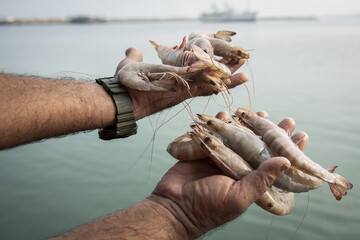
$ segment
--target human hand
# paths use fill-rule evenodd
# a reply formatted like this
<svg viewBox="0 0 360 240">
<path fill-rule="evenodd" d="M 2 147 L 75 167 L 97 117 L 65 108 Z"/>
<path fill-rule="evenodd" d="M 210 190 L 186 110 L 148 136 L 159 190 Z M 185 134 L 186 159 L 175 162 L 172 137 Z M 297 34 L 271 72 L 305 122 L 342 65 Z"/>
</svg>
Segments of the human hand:
<svg viewBox="0 0 360 240">
<path fill-rule="evenodd" d="M 290 162 L 286 159 L 282 157 L 275 157 L 266 161 L 250 174 L 246 176 L 239 181 L 236 181 L 224 175 L 209 159 L 194 161 L 179 161 L 166 173 L 158 184 L 153 193 L 147 198 L 160 204 L 169 210 L 181 223 L 186 229 L 190 239 L 199 237 L 210 230 L 219 226 L 238 217 L 271 186 L 277 177 L 290 166 Z M 300 132 L 293 135 L 292 140 L 303 150 L 308 142 L 308 137 L 306 133 Z M 291 133 L 295 127 L 295 121 L 287 117 L 278 125 Z M 259 112 L 258 115 L 267 118 L 267 112 Z"/>
<path fill-rule="evenodd" d="M 189 81 L 190 89 L 190 94 L 187 88 L 181 85 L 178 85 L 175 92 L 167 92 L 141 91 L 133 89 L 128 89 L 128 92 L 131 98 L 135 115 L 135 119 L 137 120 L 154 113 L 175 105 L 193 96 L 204 96 L 213 94 L 211 90 L 201 87 L 197 84 Z M 126 50 L 126 57 L 121 61 L 117 67 L 115 74 L 116 75 L 121 68 L 127 64 L 133 62 L 142 62 L 142 54 L 137 48 L 130 48 Z M 232 88 L 248 81 L 248 76 L 243 73 L 238 73 L 233 75 L 229 79 L 225 79 L 224 82 L 228 88 Z M 246 61 L 244 58 L 237 61 L 229 59 L 223 59 L 222 61 L 228 66 L 232 73 L 238 70 Z"/>
</svg>

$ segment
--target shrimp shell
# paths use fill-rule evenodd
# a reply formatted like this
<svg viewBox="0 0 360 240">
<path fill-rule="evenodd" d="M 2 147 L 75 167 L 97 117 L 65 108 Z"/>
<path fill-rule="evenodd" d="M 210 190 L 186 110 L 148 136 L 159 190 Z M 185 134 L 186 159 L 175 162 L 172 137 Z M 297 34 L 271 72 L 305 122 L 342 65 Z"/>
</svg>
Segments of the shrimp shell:
<svg viewBox="0 0 360 240">
<path fill-rule="evenodd" d="M 274 152 L 279 155 L 287 158 L 295 168 L 308 174 L 327 182 L 333 194 L 337 200 L 341 200 L 341 198 L 347 194 L 347 190 L 352 188 L 353 186 L 350 182 L 340 175 L 331 173 L 330 171 L 313 161 L 302 152 L 291 140 L 284 130 L 267 119 L 261 118 L 254 113 L 246 111 L 242 109 L 238 109 L 236 112 L 237 117 L 257 134 L 261 136 L 263 140 L 270 148 Z"/>
<path fill-rule="evenodd" d="M 241 180 L 245 176 L 253 171 L 253 169 L 247 162 L 234 152 L 230 149 L 225 146 L 220 139 L 206 131 L 205 129 L 195 128 L 191 135 L 195 142 L 199 144 L 206 153 L 223 172 L 230 177 L 236 180 Z M 295 205 L 294 193 L 290 193 L 280 192 L 273 189 L 269 188 L 255 203 L 265 210 L 273 214 L 278 215 L 285 215 L 289 214 Z"/>
<path fill-rule="evenodd" d="M 229 148 L 245 159 L 252 167 L 257 168 L 261 163 L 274 156 L 272 152 L 263 141 L 250 130 L 242 126 L 235 126 L 224 122 L 214 117 L 202 114 L 198 114 L 198 118 L 202 121 L 204 126 L 217 134 Z M 324 183 L 320 179 L 313 177 L 291 167 L 279 176 L 274 183 L 275 186 L 286 191 L 299 193 L 300 192 L 306 192 L 320 187 Z"/>
<path fill-rule="evenodd" d="M 175 91 L 175 85 L 181 83 L 188 87 L 188 82 L 183 78 L 189 78 L 194 74 L 189 71 L 189 67 L 178 67 L 167 65 L 157 64 L 153 64 L 138 62 L 134 62 L 126 65 L 118 72 L 117 77 L 122 84 L 129 88 L 144 91 Z"/>
<path fill-rule="evenodd" d="M 169 65 L 182 67 L 191 65 L 199 60 L 196 57 L 191 51 L 176 47 L 173 48 L 168 46 L 158 44 L 153 41 L 150 40 L 150 44 L 154 45 L 155 49 L 157 52 L 159 57 L 163 64 L 167 64 Z M 199 66 L 199 69 L 203 69 L 207 66 L 203 64 L 202 66 Z"/>
<path fill-rule="evenodd" d="M 177 159 L 186 161 L 191 160 L 197 160 L 202 159 L 207 157 L 206 153 L 205 153 L 199 145 L 195 142 L 192 139 L 189 132 L 186 133 L 178 137 L 169 144 L 167 148 L 167 152 L 172 156 Z"/>
<path fill-rule="evenodd" d="M 199 73 L 193 77 L 199 83 L 205 83 L 205 87 L 210 87 L 215 93 L 223 91 L 227 89 L 221 78 L 228 78 L 231 76 L 231 72 L 229 68 L 224 64 L 212 58 L 199 47 L 195 45 L 192 46 L 191 51 L 186 50 L 185 47 L 176 47 L 172 48 L 164 45 L 160 45 L 152 41 L 149 41 L 154 45 L 160 59 L 161 59 L 162 63 L 180 67 L 189 66 L 188 72 L 195 72 Z M 181 46 L 185 46 L 186 42 L 185 37 Z"/>
<path fill-rule="evenodd" d="M 188 39 L 190 41 L 193 39 L 198 38 L 202 38 L 208 40 L 212 46 L 214 50 L 214 54 L 218 56 L 234 58 L 250 59 L 250 54 L 244 49 L 238 46 L 233 46 L 235 45 L 230 44 L 231 40 L 230 36 L 232 36 L 236 34 L 236 32 L 228 31 L 219 31 L 215 33 L 213 32 L 193 32 L 189 34 Z"/>
</svg>

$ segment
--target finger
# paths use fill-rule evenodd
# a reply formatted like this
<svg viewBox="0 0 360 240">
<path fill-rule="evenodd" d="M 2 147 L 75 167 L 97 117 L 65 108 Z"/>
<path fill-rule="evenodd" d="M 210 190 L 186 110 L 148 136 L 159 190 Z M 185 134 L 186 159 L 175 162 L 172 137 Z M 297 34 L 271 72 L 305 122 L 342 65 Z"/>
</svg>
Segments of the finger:
<svg viewBox="0 0 360 240">
<path fill-rule="evenodd" d="M 232 73 L 236 72 L 242 65 L 246 63 L 247 60 L 245 59 L 231 59 L 229 62 L 226 58 L 225 60 L 223 60 L 227 63 L 226 64 Z"/>
<path fill-rule="evenodd" d="M 298 132 L 294 134 L 291 138 L 294 143 L 298 145 L 299 149 L 303 151 L 307 145 L 309 141 L 309 137 L 306 133 L 301 131 L 302 132 Z"/>
<path fill-rule="evenodd" d="M 225 111 L 222 111 L 218 113 L 215 117 L 227 123 L 228 123 L 229 119 L 230 119 L 230 115 L 229 113 Z"/>
<path fill-rule="evenodd" d="M 269 116 L 267 112 L 263 111 L 258 111 L 256 114 L 260 117 L 267 119 L 269 118 Z"/>
<path fill-rule="evenodd" d="M 125 52 L 126 57 L 119 63 L 116 69 L 115 76 L 116 76 L 119 70 L 127 64 L 133 62 L 141 62 L 143 58 L 142 54 L 138 49 L 131 47 L 132 48 L 128 48 Z"/>
<path fill-rule="evenodd" d="M 229 80 L 230 81 L 225 81 L 224 79 L 225 84 L 230 88 L 232 88 L 244 83 L 248 81 L 249 78 L 247 74 L 243 73 L 239 73 L 232 75 Z"/>
<path fill-rule="evenodd" d="M 236 188 L 235 191 L 237 194 L 237 198 L 240 203 L 247 208 L 251 204 L 264 194 L 267 190 L 274 182 L 278 176 L 289 168 L 291 164 L 286 158 L 280 157 L 274 157 L 264 162 L 255 170 L 251 173 L 246 176 L 235 184 Z"/>
<path fill-rule="evenodd" d="M 295 120 L 291 118 L 288 117 L 288 118 L 283 119 L 278 125 L 279 127 L 284 129 L 289 135 L 289 137 L 292 133 L 296 126 Z"/>
<path fill-rule="evenodd" d="M 131 47 L 127 49 L 125 53 L 126 57 L 127 58 L 132 59 L 137 62 L 141 62 L 143 59 L 142 53 L 136 48 Z"/>
<path fill-rule="evenodd" d="M 219 60 L 224 64 L 228 64 L 232 59 L 233 58 L 224 57 L 221 59 Z"/>
</svg>

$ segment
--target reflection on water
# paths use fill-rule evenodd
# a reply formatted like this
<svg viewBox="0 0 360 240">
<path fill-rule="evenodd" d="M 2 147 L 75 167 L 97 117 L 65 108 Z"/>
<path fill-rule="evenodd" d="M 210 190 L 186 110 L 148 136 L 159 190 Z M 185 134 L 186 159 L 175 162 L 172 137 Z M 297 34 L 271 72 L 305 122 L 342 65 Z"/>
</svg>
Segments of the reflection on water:
<svg viewBox="0 0 360 240">
<path fill-rule="evenodd" d="M 325 167 L 339 165 L 338 172 L 352 181 L 355 187 L 340 203 L 335 200 L 326 184 L 318 190 L 310 192 L 309 212 L 294 239 L 355 239 L 359 234 L 359 181 L 357 177 L 359 149 L 360 117 L 359 106 L 360 72 L 357 65 L 360 61 L 360 34 L 359 21 L 336 21 L 326 20 L 314 22 L 258 22 L 254 24 L 203 24 L 199 22 L 139 23 L 74 26 L 21 26 L 0 28 L 0 71 L 41 75 L 53 77 L 70 76 L 83 79 L 92 79 L 88 74 L 99 77 L 112 75 L 116 65 L 130 45 L 139 48 L 144 54 L 144 62 L 160 62 L 148 40 L 170 45 L 179 44 L 182 37 L 192 31 L 229 29 L 239 32 L 233 42 L 247 49 L 255 49 L 251 54 L 250 64 L 255 76 L 256 98 L 251 100 L 254 110 L 267 110 L 275 123 L 288 115 L 296 120 L 298 130 L 305 131 L 310 135 L 310 142 L 305 153 Z M 182 105 L 172 108 L 169 114 L 158 114 L 140 121 L 138 134 L 127 139 L 104 142 L 98 139 L 96 131 L 56 138 L 0 152 L 0 239 L 38 239 L 54 235 L 131 205 L 147 196 L 161 177 L 176 162 L 165 151 L 167 144 L 176 137 L 189 129 L 191 119 L 185 110 L 166 124 L 157 132 L 152 161 L 150 161 L 151 146 L 146 149 L 153 133 L 149 120 L 154 124 L 172 116 L 181 109 Z M 296 194 L 296 207 L 289 216 L 275 218 L 255 205 L 251 207 L 243 216 L 219 230 L 207 235 L 205 239 L 233 238 L 254 239 L 265 239 L 272 221 L 269 239 L 289 239 L 298 226 L 307 206 L 307 194 Z M 249 108 L 246 92 L 242 86 L 231 91 L 234 98 L 234 106 Z M 213 114 L 222 109 L 222 98 L 218 96 L 210 100 L 206 113 Z M 192 101 L 191 108 L 194 113 L 202 112 L 209 99 L 204 97 Z M 243 67 L 243 71 L 249 73 L 248 67 Z"/>
</svg>

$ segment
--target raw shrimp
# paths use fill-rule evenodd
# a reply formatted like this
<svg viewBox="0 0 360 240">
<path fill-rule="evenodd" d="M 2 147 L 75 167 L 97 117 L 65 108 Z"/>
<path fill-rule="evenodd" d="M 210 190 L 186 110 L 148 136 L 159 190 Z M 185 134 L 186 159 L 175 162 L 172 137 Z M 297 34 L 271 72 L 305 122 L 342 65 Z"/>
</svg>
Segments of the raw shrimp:
<svg viewBox="0 0 360 240">
<path fill-rule="evenodd" d="M 225 174 L 234 179 L 239 180 L 246 175 L 253 171 L 252 167 L 243 159 L 238 155 L 230 149 L 223 144 L 222 141 L 215 136 L 211 134 L 204 129 L 199 128 L 195 128 L 190 134 L 194 141 L 198 143 L 207 154 Z M 265 210 L 273 214 L 278 215 L 284 215 L 289 214 L 295 205 L 294 193 L 288 193 L 276 191 L 270 187 L 255 203 L 261 207 Z"/>
<path fill-rule="evenodd" d="M 236 32 L 228 31 L 219 31 L 215 33 L 213 32 L 193 32 L 189 34 L 188 39 L 190 41 L 193 39 L 198 39 L 200 38 L 208 40 L 213 48 L 214 52 L 215 55 L 224 57 L 237 58 L 248 59 L 250 58 L 250 54 L 244 49 L 238 46 L 235 46 L 229 43 L 231 40 L 230 36 L 232 36 L 236 34 Z"/>
<path fill-rule="evenodd" d="M 195 45 L 201 48 L 205 53 L 209 54 L 209 56 L 214 57 L 214 49 L 211 44 L 209 40 L 206 38 L 193 38 L 187 42 L 187 48 L 190 49 L 191 49 L 191 45 Z"/>
<path fill-rule="evenodd" d="M 181 46 L 186 45 L 186 40 L 184 37 L 182 44 L 178 47 L 174 47 L 172 48 L 168 46 L 160 45 L 153 41 L 149 41 L 154 45 L 160 59 L 161 59 L 162 63 L 180 67 L 187 66 L 191 68 L 195 68 L 197 70 L 201 70 L 206 68 L 210 68 L 211 70 L 219 72 L 221 75 L 221 77 L 230 77 L 231 73 L 230 69 L 224 64 L 220 62 L 213 58 L 200 47 L 194 44 L 192 44 L 189 50 L 185 47 L 181 47 Z"/>
<path fill-rule="evenodd" d="M 196 62 L 198 61 L 198 60 L 192 51 L 187 50 L 186 47 L 182 47 L 183 43 L 178 48 L 177 46 L 173 47 L 158 44 L 153 41 L 150 40 L 150 44 L 154 45 L 155 49 L 157 52 L 159 57 L 163 64 L 166 64 L 174 66 L 179 66 L 181 67 L 186 66 L 190 66 Z M 206 68 L 206 65 L 201 65 L 203 66 L 198 68 L 202 69 Z M 187 41 L 184 38 L 183 41 Z"/>
<path fill-rule="evenodd" d="M 235 126 L 224 122 L 214 117 L 202 114 L 198 114 L 198 118 L 202 121 L 204 126 L 219 136 L 220 136 L 225 144 L 248 162 L 253 168 L 257 168 L 261 163 L 274 156 L 271 151 L 263 141 L 250 130 L 248 128 L 241 126 Z M 299 193 L 300 192 L 306 192 L 310 190 L 318 188 L 322 185 L 323 181 L 317 178 L 313 177 L 291 167 L 279 176 L 274 183 L 275 186 L 286 191 Z"/>
<path fill-rule="evenodd" d="M 207 155 L 197 143 L 193 141 L 191 137 L 189 132 L 186 133 L 178 137 L 169 144 L 167 148 L 167 152 L 172 156 L 177 159 L 186 161 L 191 160 L 197 160 L 205 158 Z"/>
<path fill-rule="evenodd" d="M 151 64 L 139 62 L 134 62 L 126 65 L 118 72 L 117 77 L 122 84 L 129 88 L 144 91 L 175 91 L 175 87 L 179 82 L 189 88 L 189 86 L 186 80 L 191 77 L 195 73 L 189 71 L 189 67 L 179 67 L 167 65 L 159 64 Z"/>
<path fill-rule="evenodd" d="M 303 153 L 291 139 L 285 131 L 267 119 L 262 118 L 251 112 L 240 109 L 239 108 L 236 112 L 236 116 L 245 124 L 257 134 L 261 136 L 263 141 L 269 146 L 272 151 L 279 155 L 287 158 L 291 162 L 292 166 L 308 174 L 318 178 L 328 183 L 333 194 L 337 200 L 341 200 L 341 198 L 347 194 L 347 190 L 352 188 L 353 186 L 350 182 L 340 175 L 331 173 L 331 172 L 313 161 Z M 330 169 L 333 171 L 335 167 Z"/>
<path fill-rule="evenodd" d="M 231 72 L 229 68 L 224 64 L 212 58 L 199 47 L 195 45 L 191 46 L 191 51 L 187 50 L 186 45 L 186 39 L 184 38 L 182 44 L 178 47 L 173 47 L 173 48 L 155 43 L 154 41 L 149 41 L 154 45 L 160 59 L 161 59 L 162 63 L 180 67 L 188 66 L 190 72 L 200 72 L 197 74 L 195 79 L 197 83 L 205 82 L 208 87 L 212 88 L 215 92 L 219 92 L 223 91 L 227 89 L 225 85 L 222 80 L 222 78 L 228 78 L 231 76 Z"/>
</svg>

